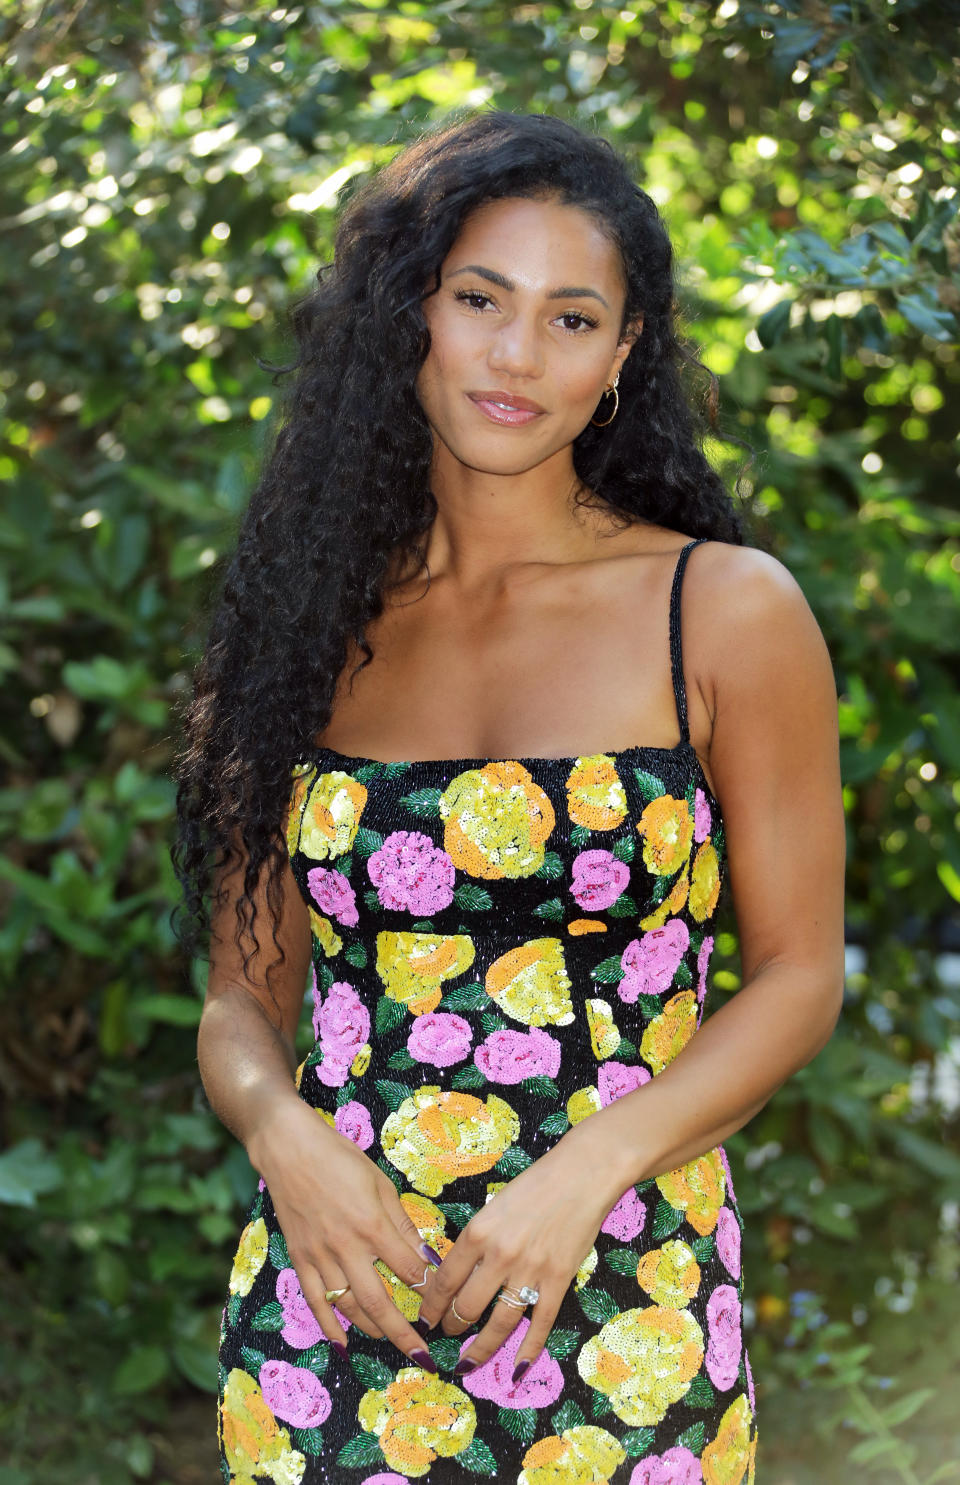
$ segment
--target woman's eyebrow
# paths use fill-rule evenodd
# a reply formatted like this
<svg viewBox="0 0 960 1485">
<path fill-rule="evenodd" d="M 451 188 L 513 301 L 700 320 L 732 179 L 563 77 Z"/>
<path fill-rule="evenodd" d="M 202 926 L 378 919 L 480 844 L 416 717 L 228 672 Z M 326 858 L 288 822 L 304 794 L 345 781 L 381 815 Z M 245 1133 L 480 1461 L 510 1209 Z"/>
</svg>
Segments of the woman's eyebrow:
<svg viewBox="0 0 960 1485">
<path fill-rule="evenodd" d="M 472 273 L 511 293 L 516 289 L 515 283 L 498 272 L 478 264 L 471 264 L 463 267 L 446 276 L 452 278 L 467 273 Z M 597 291 L 588 287 L 560 287 L 549 292 L 546 297 L 550 299 L 592 297 L 609 309 L 609 305 L 605 298 Z"/>
</svg>

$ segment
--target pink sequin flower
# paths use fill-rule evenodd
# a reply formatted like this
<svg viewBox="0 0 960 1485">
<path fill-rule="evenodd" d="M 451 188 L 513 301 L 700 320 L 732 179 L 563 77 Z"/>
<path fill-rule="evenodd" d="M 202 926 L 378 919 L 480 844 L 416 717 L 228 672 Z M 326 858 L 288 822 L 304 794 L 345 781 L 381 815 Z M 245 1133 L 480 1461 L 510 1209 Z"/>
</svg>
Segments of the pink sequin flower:
<svg viewBox="0 0 960 1485">
<path fill-rule="evenodd" d="M 640 995 L 662 995 L 671 989 L 674 977 L 685 952 L 689 946 L 689 930 L 681 919 L 673 918 L 661 927 L 647 932 L 639 939 L 632 940 L 622 954 L 620 961 L 625 974 L 617 986 L 619 996 L 626 1003 L 634 1003 Z"/>
<path fill-rule="evenodd" d="M 571 893 L 580 907 L 589 911 L 601 911 L 611 906 L 623 892 L 629 883 L 629 868 L 609 851 L 601 849 L 595 849 L 580 852 L 573 861 Z"/>
<path fill-rule="evenodd" d="M 370 879 L 376 887 L 380 903 L 385 908 L 427 915 L 445 908 L 452 902 L 455 877 L 455 868 L 449 855 L 422 832 L 399 830 L 388 835 L 380 848 L 369 857 L 367 868 Z"/>
<path fill-rule="evenodd" d="M 650 1081 L 651 1075 L 647 1068 L 637 1065 L 628 1065 L 609 1059 L 601 1065 L 598 1074 L 598 1088 L 602 1107 L 605 1107 L 617 1099 Z"/>
<path fill-rule="evenodd" d="M 319 866 L 310 870 L 307 875 L 307 884 L 311 894 L 321 910 L 345 926 L 355 926 L 359 920 L 355 892 L 346 876 L 340 871 Z"/>
<path fill-rule="evenodd" d="M 323 1423 L 330 1414 L 332 1406 L 330 1394 L 318 1377 L 306 1367 L 299 1367 L 281 1360 L 268 1360 L 260 1367 L 258 1379 L 265 1402 L 275 1417 L 298 1428 L 311 1428 Z"/>
<path fill-rule="evenodd" d="M 630 1241 L 637 1237 L 644 1227 L 646 1215 L 645 1205 L 632 1185 L 611 1208 L 601 1226 L 601 1231 L 624 1241 Z"/>
<path fill-rule="evenodd" d="M 706 993 L 707 970 L 714 945 L 714 936 L 706 936 L 702 943 L 697 958 L 698 984 L 698 1001 L 702 1006 Z"/>
<path fill-rule="evenodd" d="M 294 1349 L 300 1350 L 310 1348 L 324 1338 L 323 1331 L 304 1297 L 296 1272 L 291 1266 L 279 1272 L 276 1284 L 276 1296 L 281 1307 L 283 1318 L 282 1336 L 285 1342 Z"/>
<path fill-rule="evenodd" d="M 741 1308 L 737 1292 L 731 1285 L 720 1285 L 711 1294 L 707 1303 L 708 1343 L 705 1361 L 706 1369 L 715 1387 L 720 1391 L 727 1391 L 736 1380 L 742 1351 Z"/>
<path fill-rule="evenodd" d="M 634 1468 L 630 1476 L 629 1485 L 702 1485 L 703 1476 L 700 1462 L 688 1448 L 681 1446 L 668 1449 L 663 1455 L 648 1455 Z"/>
<path fill-rule="evenodd" d="M 456 1014 L 441 1012 L 428 1012 L 416 1018 L 407 1040 L 407 1051 L 418 1061 L 438 1067 L 447 1067 L 460 1061 L 468 1055 L 472 1044 L 472 1028 L 466 1019 Z"/>
<path fill-rule="evenodd" d="M 741 1271 L 741 1230 L 735 1214 L 731 1208 L 724 1206 L 719 1211 L 716 1233 L 717 1251 L 725 1267 L 732 1278 L 738 1279 Z"/>
<path fill-rule="evenodd" d="M 506 1408 L 542 1408 L 553 1404 L 561 1395 L 564 1385 L 563 1373 L 557 1362 L 544 1347 L 523 1377 L 515 1385 L 512 1380 L 516 1355 L 531 1322 L 524 1317 L 490 1358 L 458 1382 L 472 1396 L 493 1401 Z M 469 1353 L 470 1336 L 461 1348 L 460 1354 Z"/>
<path fill-rule="evenodd" d="M 323 1052 L 323 1061 L 314 1068 L 319 1081 L 326 1086 L 342 1086 L 347 1080 L 350 1065 L 359 1051 L 368 1041 L 371 1025 L 369 1012 L 349 982 L 334 982 L 321 1002 L 315 990 L 314 1031 Z"/>
<path fill-rule="evenodd" d="M 408 1477 L 389 1471 L 384 1471 L 365 1477 L 359 1485 L 409 1485 Z"/>
<path fill-rule="evenodd" d="M 504 1028 L 490 1033 L 474 1052 L 474 1062 L 490 1081 L 503 1084 L 515 1084 L 530 1076 L 556 1076 L 560 1066 L 561 1048 L 557 1040 L 540 1028 L 532 1027 L 527 1033 Z"/>
<path fill-rule="evenodd" d="M 697 788 L 695 792 L 694 813 L 694 840 L 699 843 L 705 840 L 710 832 L 712 821 L 710 806 L 702 789 Z"/>
<path fill-rule="evenodd" d="M 351 1100 L 335 1110 L 334 1123 L 337 1131 L 352 1141 L 362 1150 L 368 1149 L 373 1143 L 375 1137 L 370 1114 L 366 1106 L 355 1100 Z"/>
</svg>

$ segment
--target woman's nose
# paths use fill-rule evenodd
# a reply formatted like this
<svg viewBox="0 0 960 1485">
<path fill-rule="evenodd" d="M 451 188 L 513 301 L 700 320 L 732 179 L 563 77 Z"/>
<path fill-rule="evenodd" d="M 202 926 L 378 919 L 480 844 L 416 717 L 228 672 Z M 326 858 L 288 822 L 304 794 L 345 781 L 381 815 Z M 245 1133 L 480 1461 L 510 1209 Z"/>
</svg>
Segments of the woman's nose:
<svg viewBox="0 0 960 1485">
<path fill-rule="evenodd" d="M 496 331 L 487 357 L 491 368 L 516 376 L 538 376 L 543 370 L 543 353 L 537 328 L 517 314 Z"/>
</svg>

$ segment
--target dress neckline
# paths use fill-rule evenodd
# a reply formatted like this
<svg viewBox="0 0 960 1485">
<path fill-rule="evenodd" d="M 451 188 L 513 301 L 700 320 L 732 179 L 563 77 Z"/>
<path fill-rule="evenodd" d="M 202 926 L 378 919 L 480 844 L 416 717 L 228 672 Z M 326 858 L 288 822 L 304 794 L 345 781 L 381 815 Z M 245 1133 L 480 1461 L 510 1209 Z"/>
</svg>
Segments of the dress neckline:
<svg viewBox="0 0 960 1485">
<path fill-rule="evenodd" d="M 649 745 L 635 745 L 622 749 L 602 749 L 591 752 L 583 750 L 575 754 L 557 756 L 506 754 L 495 756 L 470 756 L 443 758 L 386 760 L 342 753 L 326 745 L 315 745 L 301 753 L 301 761 L 311 761 L 323 754 L 344 764 L 389 768 L 422 769 L 454 767 L 462 771 L 495 763 L 516 762 L 532 772 L 551 766 L 565 766 L 568 770 L 574 766 L 578 758 L 603 756 L 616 760 L 647 757 L 678 758 L 685 753 L 691 756 L 707 796 L 715 804 L 719 804 L 708 783 L 700 758 L 689 739 L 682 738 L 672 747 Z"/>
</svg>

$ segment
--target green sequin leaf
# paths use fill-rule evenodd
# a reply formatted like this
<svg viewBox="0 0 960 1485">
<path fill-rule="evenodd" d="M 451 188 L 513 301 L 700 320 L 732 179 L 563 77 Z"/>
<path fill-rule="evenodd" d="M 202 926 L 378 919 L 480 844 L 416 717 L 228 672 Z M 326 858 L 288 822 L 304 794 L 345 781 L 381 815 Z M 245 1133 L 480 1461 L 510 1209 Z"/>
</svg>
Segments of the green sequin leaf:
<svg viewBox="0 0 960 1485">
<path fill-rule="evenodd" d="M 290 1432 L 291 1441 L 296 1449 L 301 1453 L 307 1456 L 318 1457 L 323 1453 L 324 1445 L 323 1435 L 320 1428 L 315 1428 L 303 1430 L 291 1427 Z"/>
<path fill-rule="evenodd" d="M 580 1334 L 577 1330 L 556 1328 L 549 1333 L 545 1344 L 545 1348 L 550 1356 L 557 1360 L 563 1359 L 574 1351 L 580 1343 Z"/>
<path fill-rule="evenodd" d="M 664 783 L 661 779 L 646 770 L 635 768 L 633 772 L 642 798 L 647 804 L 657 798 L 662 797 L 668 793 Z"/>
<path fill-rule="evenodd" d="M 364 1386 L 369 1389 L 384 1389 L 395 1381 L 395 1372 L 383 1362 L 375 1358 L 355 1352 L 350 1358 L 352 1368 L 355 1374 Z"/>
<path fill-rule="evenodd" d="M 459 1089 L 484 1087 L 487 1081 L 483 1071 L 472 1062 L 455 1073 L 451 1079 L 451 1087 Z"/>
<path fill-rule="evenodd" d="M 622 1037 L 613 1055 L 616 1059 L 619 1059 L 636 1056 L 637 1052 L 637 1048 L 635 1043 L 626 1038 Z"/>
<path fill-rule="evenodd" d="M 629 1457 L 637 1457 L 646 1454 L 653 1446 L 655 1439 L 655 1430 L 652 1426 L 630 1430 L 623 1435 L 620 1441 Z"/>
<path fill-rule="evenodd" d="M 260 1309 L 252 1318 L 250 1322 L 250 1329 L 272 1332 L 278 1332 L 283 1328 L 284 1322 L 283 1309 L 278 1301 L 271 1301 Z"/>
<path fill-rule="evenodd" d="M 270 1261 L 274 1268 L 281 1270 L 291 1267 L 287 1244 L 281 1231 L 276 1231 L 270 1234 L 268 1251 Z"/>
<path fill-rule="evenodd" d="M 696 1237 L 690 1244 L 695 1257 L 700 1264 L 705 1264 L 712 1259 L 715 1248 L 715 1239 L 710 1235 Z"/>
<path fill-rule="evenodd" d="M 355 943 L 348 946 L 344 952 L 344 959 L 354 967 L 362 968 L 366 967 L 368 960 L 367 951 L 363 944 Z"/>
<path fill-rule="evenodd" d="M 664 1002 L 661 998 L 651 995 L 640 995 L 635 1004 L 640 1015 L 645 1019 L 659 1015 L 663 1009 Z"/>
<path fill-rule="evenodd" d="M 406 1019 L 407 1014 L 405 1006 L 385 995 L 381 995 L 378 1000 L 375 1009 L 375 1027 L 378 1035 L 383 1035 Z"/>
<path fill-rule="evenodd" d="M 432 1340 L 428 1338 L 427 1342 L 429 1353 L 439 1369 L 450 1370 L 456 1365 L 459 1359 L 462 1342 L 459 1336 L 449 1337 L 442 1335 Z"/>
<path fill-rule="evenodd" d="M 335 977 L 332 968 L 326 964 L 324 955 L 321 959 L 318 955 L 314 965 L 317 981 L 318 990 L 324 993 L 328 991 L 334 982 Z"/>
<path fill-rule="evenodd" d="M 355 1082 L 351 1079 L 337 1090 L 336 1099 L 337 1107 L 341 1107 L 352 1101 L 355 1091 Z"/>
<path fill-rule="evenodd" d="M 364 900 L 368 908 L 372 911 L 379 912 L 383 912 L 383 906 L 376 891 L 371 889 L 364 892 Z"/>
<path fill-rule="evenodd" d="M 703 1422 L 698 1422 L 681 1434 L 677 1441 L 676 1447 L 685 1447 L 698 1458 L 705 1443 L 705 1428 Z"/>
<path fill-rule="evenodd" d="M 612 917 L 629 917 L 634 916 L 639 912 L 635 901 L 628 893 L 623 892 L 607 910 Z"/>
<path fill-rule="evenodd" d="M 439 814 L 439 802 L 443 791 L 437 788 L 424 787 L 402 796 L 399 801 L 400 805 L 411 813 L 422 818 L 436 818 Z"/>
<path fill-rule="evenodd" d="M 568 1398 L 551 1417 L 550 1421 L 554 1432 L 559 1436 L 565 1429 L 585 1426 L 586 1418 L 582 1410 L 574 1400 Z"/>
<path fill-rule="evenodd" d="M 612 845 L 612 853 L 615 858 L 624 862 L 631 862 L 635 856 L 637 842 L 634 837 L 628 836 L 619 839 Z"/>
<path fill-rule="evenodd" d="M 491 1174 L 498 1179 L 510 1179 L 521 1171 L 529 1167 L 533 1162 L 529 1154 L 518 1146 L 513 1146 L 505 1151 L 504 1153 L 492 1168 Z"/>
<path fill-rule="evenodd" d="M 570 1126 L 570 1119 L 564 1110 L 558 1110 L 542 1120 L 538 1127 L 540 1132 L 550 1135 L 563 1135 Z"/>
<path fill-rule="evenodd" d="M 459 1202 L 451 1202 L 449 1203 L 437 1203 L 439 1208 L 449 1220 L 453 1222 L 458 1228 L 463 1228 L 474 1215 L 476 1209 L 467 1203 Z"/>
<path fill-rule="evenodd" d="M 411 925 L 411 930 L 416 932 L 431 933 L 435 932 L 435 926 L 430 919 L 414 921 Z"/>
<path fill-rule="evenodd" d="M 242 1296 L 237 1293 L 230 1295 L 226 1308 L 227 1314 L 227 1321 L 230 1327 L 235 1326 L 239 1318 L 242 1305 Z"/>
<path fill-rule="evenodd" d="M 363 1468 L 384 1462 L 384 1456 L 375 1433 L 364 1433 L 347 1440 L 337 1455 L 336 1463 L 344 1467 Z"/>
<path fill-rule="evenodd" d="M 498 1410 L 498 1421 L 504 1429 L 527 1448 L 533 1441 L 537 1424 L 537 1410 L 533 1408 L 509 1408 L 501 1406 Z"/>
<path fill-rule="evenodd" d="M 578 1293 L 579 1302 L 587 1318 L 596 1323 L 605 1324 L 621 1312 L 621 1308 L 609 1292 L 602 1289 L 597 1289 L 587 1286 Z"/>
<path fill-rule="evenodd" d="M 594 1390 L 591 1401 L 591 1411 L 594 1419 L 602 1417 L 612 1409 L 612 1405 L 608 1396 L 599 1390 Z"/>
<path fill-rule="evenodd" d="M 392 1111 L 396 1112 L 404 1101 L 411 1097 L 412 1091 L 410 1087 L 401 1083 L 385 1079 L 376 1079 L 375 1085 L 380 1096 Z"/>
<path fill-rule="evenodd" d="M 457 1454 L 456 1459 L 457 1465 L 475 1473 L 497 1477 L 497 1466 L 495 1458 L 488 1446 L 475 1435 L 468 1447 Z"/>
<path fill-rule="evenodd" d="M 620 956 L 614 956 L 602 961 L 591 970 L 591 978 L 601 983 L 616 984 L 623 978 L 625 972 L 622 965 Z"/>
<path fill-rule="evenodd" d="M 368 857 L 374 853 L 382 847 L 384 838 L 381 833 L 362 827 L 357 829 L 352 848 L 358 856 Z"/>
<path fill-rule="evenodd" d="M 309 1370 L 319 1377 L 324 1375 L 328 1367 L 330 1355 L 330 1347 L 328 1343 L 320 1342 L 297 1356 L 296 1366 Z"/>
<path fill-rule="evenodd" d="M 604 1255 L 607 1263 L 617 1273 L 634 1277 L 636 1273 L 640 1255 L 628 1248 L 617 1248 L 609 1251 Z"/>
<path fill-rule="evenodd" d="M 564 908 L 560 898 L 552 898 L 538 905 L 533 911 L 536 916 L 553 921 L 560 921 L 564 915 Z"/>
<path fill-rule="evenodd" d="M 706 1408 L 712 1406 L 716 1399 L 716 1395 L 708 1378 L 702 1374 L 698 1374 L 692 1381 L 684 1398 L 686 1405 L 697 1408 Z"/>
<path fill-rule="evenodd" d="M 391 1054 L 387 1061 L 387 1066 L 396 1070 L 404 1070 L 418 1065 L 416 1059 L 408 1052 L 406 1048 L 402 1048 Z"/>
<path fill-rule="evenodd" d="M 564 869 L 562 858 L 555 852 L 549 851 L 544 854 L 544 859 L 540 867 L 533 875 L 539 878 L 547 880 L 555 880 L 563 875 Z"/>
<path fill-rule="evenodd" d="M 541 1097 L 558 1098 L 560 1094 L 558 1086 L 552 1077 L 545 1075 L 535 1075 L 522 1079 L 519 1086 L 525 1093 Z"/>
<path fill-rule="evenodd" d="M 492 909 L 492 898 L 487 890 L 472 883 L 463 883 L 454 890 L 453 899 L 461 909 L 469 911 L 486 911 Z"/>
<path fill-rule="evenodd" d="M 491 1000 L 484 986 L 478 982 L 471 982 L 466 984 L 453 987 L 443 996 L 439 1008 L 445 1011 L 483 1010 L 491 1005 Z"/>
<path fill-rule="evenodd" d="M 570 844 L 579 849 L 588 844 L 591 837 L 591 832 L 587 827 L 581 826 L 573 826 L 570 832 Z"/>
<path fill-rule="evenodd" d="M 681 960 L 677 968 L 675 978 L 675 985 L 683 987 L 689 987 L 692 983 L 692 974 L 689 966 L 685 960 Z"/>
<path fill-rule="evenodd" d="M 244 1369 L 255 1378 L 258 1376 L 259 1370 L 265 1363 L 267 1359 L 265 1353 L 249 1347 L 245 1346 L 241 1348 L 241 1358 Z"/>
<path fill-rule="evenodd" d="M 655 1212 L 653 1228 L 653 1237 L 659 1241 L 673 1234 L 682 1225 L 685 1215 L 684 1211 L 675 1209 L 666 1199 L 661 1198 Z"/>
<path fill-rule="evenodd" d="M 486 1036 L 500 1029 L 508 1029 L 509 1024 L 505 1018 L 497 1013 L 487 1012 L 481 1015 L 481 1027 Z"/>
</svg>

